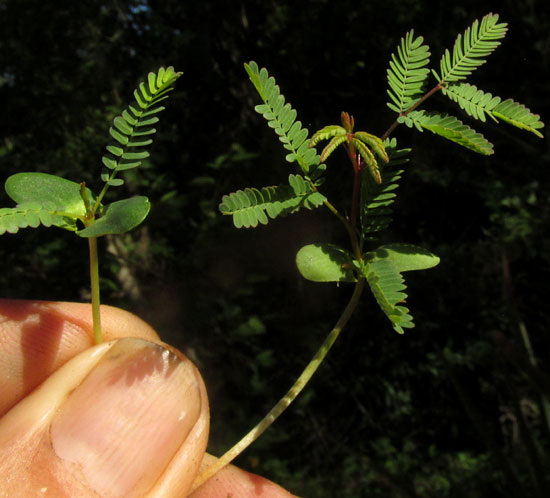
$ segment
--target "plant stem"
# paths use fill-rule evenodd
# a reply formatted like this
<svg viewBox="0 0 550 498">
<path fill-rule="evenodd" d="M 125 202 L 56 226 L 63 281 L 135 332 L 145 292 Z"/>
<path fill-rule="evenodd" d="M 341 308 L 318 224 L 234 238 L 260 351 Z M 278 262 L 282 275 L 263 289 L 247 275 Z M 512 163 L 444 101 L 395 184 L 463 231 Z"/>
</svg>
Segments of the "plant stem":
<svg viewBox="0 0 550 498">
<path fill-rule="evenodd" d="M 404 112 L 400 113 L 399 117 L 405 116 L 420 106 L 424 101 L 443 88 L 443 82 L 439 82 L 439 83 L 424 95 L 412 106 Z M 381 139 L 384 140 L 388 137 L 399 124 L 397 120 L 395 120 L 385 133 L 382 135 Z"/>
<path fill-rule="evenodd" d="M 358 304 L 365 282 L 362 277 L 357 283 L 349 302 L 335 325 L 312 359 L 290 389 L 257 425 L 236 444 L 213 464 L 202 472 L 194 481 L 192 490 L 194 490 L 232 461 L 260 436 L 285 410 L 294 400 L 304 388 L 326 356 L 330 349 L 349 320 Z"/>
<path fill-rule="evenodd" d="M 92 306 L 93 330 L 95 344 L 100 344 L 102 341 L 102 336 L 100 314 L 100 296 L 99 277 L 98 262 L 97 239 L 96 237 L 89 237 L 90 273 L 91 290 Z"/>
</svg>

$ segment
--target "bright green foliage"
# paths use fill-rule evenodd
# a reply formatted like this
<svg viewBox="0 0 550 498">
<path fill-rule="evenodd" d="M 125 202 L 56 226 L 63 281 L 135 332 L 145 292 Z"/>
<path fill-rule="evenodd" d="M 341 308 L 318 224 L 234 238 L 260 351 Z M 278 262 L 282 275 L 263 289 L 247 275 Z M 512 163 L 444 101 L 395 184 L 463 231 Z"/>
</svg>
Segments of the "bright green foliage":
<svg viewBox="0 0 550 498">
<path fill-rule="evenodd" d="M 389 87 L 387 91 L 391 101 L 387 103 L 389 108 L 398 113 L 402 113 L 415 104 L 423 94 L 426 80 L 429 74 L 429 69 L 425 68 L 429 63 L 430 52 L 428 46 L 423 44 L 423 36 L 414 37 L 414 30 L 410 30 L 401 40 L 401 44 L 397 47 L 397 56 L 393 53 L 389 64 L 390 66 L 387 72 L 387 76 Z"/>
<path fill-rule="evenodd" d="M 540 121 L 540 116 L 533 113 L 525 106 L 516 102 L 511 99 L 507 99 L 499 104 L 494 108 L 492 113 L 495 118 L 499 118 L 508 123 L 519 128 L 524 129 L 533 133 L 543 139 L 543 135 L 537 130 L 544 127 L 544 123 Z"/>
<path fill-rule="evenodd" d="M 428 269 L 436 266 L 441 260 L 432 253 L 420 247 L 411 244 L 397 243 L 380 246 L 380 247 L 374 251 L 369 252 L 364 255 L 364 260 L 367 264 L 378 259 L 390 259 L 398 271 L 401 272 Z"/>
<path fill-rule="evenodd" d="M 482 135 L 452 116 L 444 113 L 418 111 L 414 110 L 429 96 L 439 90 L 462 108 L 471 117 L 486 122 L 486 114 L 497 122 L 501 119 L 515 126 L 529 131 L 542 138 L 539 129 L 544 126 L 539 117 L 524 106 L 510 99 L 503 102 L 501 98 L 479 89 L 475 86 L 463 81 L 471 75 L 473 71 L 486 62 L 485 58 L 499 46 L 507 31 L 507 23 L 498 23 L 499 16 L 495 14 L 487 14 L 480 22 L 476 20 L 463 34 L 458 35 L 451 54 L 447 48 L 440 61 L 440 73 L 431 70 L 439 83 L 430 91 L 424 94 L 430 53 L 428 46 L 423 44 L 422 37 L 415 37 L 412 30 L 402 39 L 397 49 L 397 55 L 393 54 L 387 74 L 389 87 L 387 91 L 391 99 L 387 105 L 399 115 L 396 123 L 404 123 L 410 127 L 414 126 L 420 131 L 427 129 L 445 138 L 476 152 L 486 155 L 493 154 L 493 146 Z"/>
<path fill-rule="evenodd" d="M 492 111 L 501 101 L 500 97 L 493 97 L 491 93 L 486 93 L 474 86 L 467 83 L 455 83 L 442 88 L 442 93 L 447 96 L 452 100 L 458 103 L 461 108 L 469 115 L 484 122 L 486 122 L 485 113 L 494 119 Z"/>
<path fill-rule="evenodd" d="M 175 82 L 183 73 L 175 71 L 171 65 L 167 68 L 161 67 L 157 73 L 149 73 L 147 83 L 142 82 L 134 92 L 135 101 L 134 105 L 130 105 L 118 116 L 113 121 L 113 126 L 108 130 L 114 141 L 107 146 L 108 155 L 102 157 L 102 162 L 107 169 L 101 176 L 102 180 L 110 186 L 119 186 L 123 184 L 123 180 L 115 177 L 118 172 L 135 168 L 141 165 L 141 161 L 149 156 L 149 152 L 143 149 L 152 143 L 152 136 L 157 132 L 153 125 L 159 121 L 157 114 L 166 108 L 158 104 L 167 98 Z"/>
<path fill-rule="evenodd" d="M 47 227 L 51 226 L 53 217 L 50 211 L 35 203 L 23 203 L 14 208 L 0 208 L 0 235 L 7 232 L 12 234 L 17 233 L 20 228 L 24 228 L 31 227 L 36 228 L 41 224 Z"/>
<path fill-rule="evenodd" d="M 79 236 L 87 238 L 90 237 L 97 237 L 109 234 L 118 234 L 127 232 L 141 224 L 148 214 L 150 209 L 150 203 L 146 196 L 136 196 L 134 197 L 125 199 L 109 204 L 104 215 L 95 222 L 86 228 L 77 232 Z"/>
<path fill-rule="evenodd" d="M 400 304 L 406 300 L 407 296 L 405 292 L 406 287 L 401 272 L 431 268 L 439 264 L 439 258 L 422 248 L 408 244 L 393 244 L 382 246 L 375 251 L 365 254 L 363 267 L 363 271 L 369 285 L 380 307 L 392 323 L 395 330 L 399 333 L 404 333 L 403 328 L 412 328 L 414 325 L 408 309 Z"/>
<path fill-rule="evenodd" d="M 310 281 L 321 282 L 355 282 L 357 279 L 353 271 L 353 258 L 350 252 L 331 244 L 324 243 L 322 244 L 312 244 L 302 247 L 296 255 L 296 261 L 297 267 L 302 276 Z"/>
<path fill-rule="evenodd" d="M 365 275 L 370 288 L 380 307 L 392 323 L 393 328 L 399 333 L 404 333 L 403 328 L 410 328 L 414 327 L 408 308 L 397 304 L 404 302 L 407 296 L 403 291 L 406 289 L 403 278 L 392 262 L 387 259 L 379 259 L 372 262 L 366 266 Z"/>
<path fill-rule="evenodd" d="M 77 231 L 77 219 L 83 219 L 86 213 L 86 208 L 81 195 L 81 185 L 57 176 L 43 173 L 19 173 L 9 177 L 5 184 L 6 193 L 17 203 L 16 208 L 3 208 L 0 212 L 0 234 L 5 232 L 14 233 L 20 228 L 37 227 L 41 224 L 48 227 L 52 225 L 72 231 Z M 87 195 L 91 198 L 93 194 L 86 188 Z"/>
<path fill-rule="evenodd" d="M 453 48 L 452 58 L 448 49 L 445 52 L 440 61 L 440 75 L 433 71 L 440 84 L 444 84 L 465 79 L 476 69 L 486 62 L 484 58 L 491 54 L 500 44 L 500 40 L 505 37 L 507 30 L 507 23 L 502 23 L 498 24 L 498 14 L 488 14 L 482 18 L 481 23 L 477 20 L 473 23 L 471 27 L 467 28 L 463 35 L 458 35 Z"/>
<path fill-rule="evenodd" d="M 423 111 L 414 111 L 404 116 L 400 116 L 397 122 L 404 123 L 411 128 L 414 125 L 420 132 L 425 129 L 476 152 L 486 155 L 490 155 L 494 153 L 492 144 L 482 135 L 463 123 L 453 116 L 443 113 L 430 113 Z"/>
<path fill-rule="evenodd" d="M 493 146 L 485 137 L 452 115 L 416 109 L 439 90 L 472 117 L 485 122 L 487 115 L 496 122 L 502 120 L 540 136 L 541 119 L 524 106 L 510 99 L 506 101 L 463 81 L 471 75 L 499 45 L 507 31 L 507 24 L 498 22 L 497 14 L 488 14 L 480 21 L 476 21 L 462 34 L 457 37 L 452 52 L 446 49 L 440 63 L 440 74 L 432 70 L 438 82 L 430 91 L 425 90 L 429 75 L 430 51 L 423 38 L 410 31 L 402 38 L 390 61 L 387 69 L 389 108 L 399 114 L 396 120 L 381 138 L 363 131 L 354 131 L 354 120 L 347 112 L 341 113 L 341 124 L 322 127 L 307 141 L 308 133 L 296 119 L 297 113 L 285 100 L 274 80 L 265 69 L 259 69 L 255 62 L 244 65 L 263 102 L 255 108 L 266 119 L 288 151 L 287 161 L 299 163 L 304 176 L 291 176 L 290 185 L 241 190 L 224 197 L 220 207 L 222 213 L 231 214 L 236 227 L 252 227 L 267 223 L 269 218 L 294 212 L 302 206 L 310 208 L 325 204 L 345 226 L 351 241 L 351 251 L 328 244 L 314 244 L 303 247 L 297 255 L 298 269 L 306 279 L 321 282 L 354 282 L 360 275 L 366 279 L 378 303 L 399 333 L 413 326 L 413 320 L 403 302 L 406 298 L 404 281 L 400 272 L 433 267 L 440 261 L 437 257 L 423 249 L 401 244 L 382 247 L 361 256 L 367 243 L 376 239 L 388 226 L 392 218 L 392 209 L 403 170 L 398 167 L 406 162 L 409 149 L 397 149 L 397 140 L 388 138 L 398 124 L 404 124 L 421 132 L 426 130 L 483 155 L 493 154 Z M 325 168 L 324 163 L 340 145 L 344 147 L 354 171 L 351 209 L 343 216 L 318 190 L 321 184 L 317 179 Z M 328 142 L 319 156 L 314 147 L 324 139 Z M 364 166 L 369 168 L 370 175 L 362 175 Z"/>
<path fill-rule="evenodd" d="M 323 195 L 315 190 L 310 183 L 300 175 L 290 175 L 288 180 L 290 184 L 270 187 L 264 187 L 260 190 L 253 188 L 248 188 L 223 196 L 219 209 L 222 214 L 232 215 L 234 224 L 238 228 L 249 228 L 268 223 L 268 217 L 272 219 L 296 212 L 301 208 L 313 209 L 323 204 L 326 199 Z"/>
<path fill-rule="evenodd" d="M 389 163 L 384 167 L 381 184 L 376 183 L 371 176 L 367 175 L 363 177 L 361 197 L 361 216 L 362 236 L 363 240 L 376 240 L 375 234 L 384 231 L 388 226 L 391 221 L 392 205 L 395 200 L 398 183 L 404 171 L 395 167 L 408 161 L 407 156 L 411 149 L 404 149 L 398 150 L 396 138 L 385 141 L 385 147 L 389 157 Z"/>
<path fill-rule="evenodd" d="M 250 78 L 264 104 L 255 106 L 255 110 L 265 118 L 278 136 L 284 148 L 290 152 L 286 156 L 286 161 L 298 163 L 304 174 L 313 176 L 315 170 L 320 167 L 321 160 L 315 149 L 308 147 L 308 130 L 302 127 L 301 121 L 296 121 L 297 113 L 289 103 L 285 103 L 285 97 L 281 95 L 279 87 L 276 83 L 274 78 L 270 76 L 265 68 L 259 69 L 257 64 L 252 61 L 244 66 Z"/>
<path fill-rule="evenodd" d="M 464 82 L 451 84 L 442 88 L 442 93 L 457 103 L 466 113 L 474 118 L 482 121 L 486 120 L 485 116 L 486 114 L 495 121 L 499 118 L 517 127 L 529 131 L 542 138 L 542 134 L 537 130 L 544 127 L 544 123 L 540 122 L 540 116 L 532 113 L 527 107 L 510 99 L 502 101 L 500 97 L 495 97 L 490 93 L 484 92 L 473 85 Z"/>
<path fill-rule="evenodd" d="M 157 73 L 149 73 L 147 83 L 142 82 L 134 92 L 135 104 L 130 106 L 119 116 L 115 118 L 109 132 L 115 142 L 106 147 L 110 154 L 101 159 L 110 172 L 101 174 L 106 184 L 98 197 L 83 185 L 57 176 L 41 173 L 18 173 L 8 178 L 5 185 L 6 192 L 18 205 L 14 208 L 3 208 L 0 212 L 0 233 L 15 233 L 19 228 L 43 226 L 55 226 L 72 231 L 83 237 L 97 237 L 108 234 L 123 233 L 132 229 L 141 223 L 148 214 L 150 207 L 149 201 L 144 197 L 135 197 L 116 202 L 104 207 L 101 201 L 108 187 L 120 185 L 124 182 L 114 176 L 119 172 L 137 167 L 150 154 L 143 148 L 152 143 L 152 137 L 156 130 L 151 126 L 158 121 L 157 114 L 165 108 L 158 103 L 168 97 L 168 92 L 172 90 L 173 84 L 182 73 L 176 73 L 172 67 L 160 68 Z M 80 221 L 85 228 L 79 230 L 76 221 Z"/>
</svg>

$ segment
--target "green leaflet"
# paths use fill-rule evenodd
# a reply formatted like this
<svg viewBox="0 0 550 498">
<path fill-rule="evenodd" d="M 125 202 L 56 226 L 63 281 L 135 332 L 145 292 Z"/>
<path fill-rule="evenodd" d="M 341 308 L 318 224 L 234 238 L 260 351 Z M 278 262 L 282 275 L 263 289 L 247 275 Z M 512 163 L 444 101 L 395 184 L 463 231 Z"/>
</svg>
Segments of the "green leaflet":
<svg viewBox="0 0 550 498">
<path fill-rule="evenodd" d="M 18 205 L 14 208 L 2 208 L 1 232 L 15 233 L 19 228 L 36 227 L 40 225 L 48 226 L 52 225 L 72 231 L 77 229 L 76 220 L 84 218 L 87 209 L 81 196 L 81 184 L 56 176 L 43 173 L 29 172 L 31 173 L 19 173 L 11 176 L 6 180 L 5 187 L 6 192 Z M 84 189 L 89 200 L 94 196 L 89 189 Z"/>
<path fill-rule="evenodd" d="M 490 155 L 494 153 L 493 146 L 485 137 L 460 121 L 456 118 L 445 113 L 428 113 L 424 111 L 412 111 L 408 115 L 399 117 L 397 122 L 404 123 L 409 127 L 415 126 L 420 131 L 426 129 L 432 132 L 471 150 L 484 155 Z"/>
<path fill-rule="evenodd" d="M 104 215 L 92 224 L 81 230 L 77 231 L 77 235 L 86 238 L 103 236 L 109 234 L 117 234 L 124 233 L 131 230 L 143 222 L 150 210 L 150 203 L 146 196 L 136 196 L 131 198 L 121 200 L 109 204 Z"/>
<path fill-rule="evenodd" d="M 374 251 L 369 252 L 364 255 L 364 261 L 367 263 L 380 259 L 390 259 L 399 273 L 400 272 L 429 269 L 439 264 L 440 259 L 432 253 L 421 247 L 410 244 L 400 243 L 394 243 L 381 246 Z"/>
<path fill-rule="evenodd" d="M 296 121 L 297 114 L 290 104 L 285 102 L 285 98 L 280 92 L 279 87 L 276 83 L 274 78 L 270 76 L 265 68 L 259 69 L 255 61 L 243 65 L 264 104 L 256 106 L 255 110 L 265 118 L 278 136 L 284 148 L 290 152 L 285 156 L 288 162 L 297 161 L 303 173 L 313 177 L 316 170 L 322 171 L 321 160 L 315 149 L 309 146 L 307 129 L 302 127 L 301 121 Z"/>
<path fill-rule="evenodd" d="M 403 292 L 406 288 L 403 278 L 392 262 L 388 259 L 377 259 L 366 265 L 365 272 L 365 276 L 372 292 L 381 309 L 391 321 L 394 329 L 400 334 L 404 333 L 403 328 L 410 328 L 414 327 L 408 308 L 397 304 L 405 301 L 407 295 Z"/>
<path fill-rule="evenodd" d="M 540 116 L 531 112 L 527 107 L 510 99 L 502 101 L 500 97 L 492 96 L 492 94 L 484 92 L 473 85 L 463 83 L 454 83 L 442 88 L 442 93 L 457 103 L 466 113 L 474 118 L 482 121 L 486 120 L 485 116 L 486 114 L 495 121 L 499 119 L 519 128 L 527 130 L 541 138 L 544 136 L 537 130 L 544 127 L 544 123 L 540 120 Z"/>
<path fill-rule="evenodd" d="M 417 102 L 418 99 L 422 96 L 424 87 L 429 71 L 426 67 L 429 63 L 430 54 L 428 46 L 423 44 L 423 37 L 414 37 L 414 30 L 410 30 L 402 39 L 397 48 L 397 55 L 392 53 L 391 58 L 387 72 L 387 78 L 389 87 L 387 91 L 391 101 L 386 104 L 389 108 L 398 113 L 404 112 Z"/>
<path fill-rule="evenodd" d="M 300 175 L 290 175 L 289 176 L 289 184 L 280 186 L 264 187 L 260 190 L 253 188 L 248 188 L 223 196 L 219 209 L 222 214 L 233 216 L 234 225 L 238 228 L 243 228 L 255 227 L 259 224 L 268 224 L 268 218 L 274 219 L 279 216 L 284 216 L 295 212 L 302 208 L 312 209 L 323 204 L 327 200 L 322 194 L 313 189 L 310 182 Z"/>
<path fill-rule="evenodd" d="M 352 269 L 352 264 L 353 258 L 350 252 L 332 244 L 326 243 L 310 244 L 303 247 L 297 252 L 296 261 L 297 267 L 301 275 L 308 280 L 318 282 L 354 282 L 357 280 Z"/>
<path fill-rule="evenodd" d="M 501 101 L 500 97 L 493 97 L 491 93 L 486 93 L 474 86 L 467 83 L 455 83 L 442 88 L 442 93 L 452 100 L 458 103 L 460 107 L 470 116 L 485 122 L 485 113 L 494 119 L 492 111 Z"/>
<path fill-rule="evenodd" d="M 407 298 L 405 291 L 406 287 L 401 273 L 406 271 L 420 270 L 435 267 L 439 262 L 439 258 L 423 248 L 407 244 L 391 244 L 382 246 L 375 250 L 364 255 L 363 273 L 381 309 L 391 321 L 394 328 L 398 333 L 404 333 L 403 328 L 414 328 L 413 320 L 407 308 L 401 305 Z"/>
<path fill-rule="evenodd" d="M 106 148 L 109 154 L 102 157 L 102 162 L 106 169 L 101 176 L 102 180 L 109 186 L 119 186 L 123 184 L 123 180 L 115 177 L 119 172 L 139 167 L 144 159 L 149 157 L 149 152 L 143 149 L 152 143 L 152 137 L 157 131 L 152 125 L 156 124 L 160 119 L 155 115 L 166 108 L 158 104 L 167 98 L 175 82 L 183 73 L 175 71 L 171 65 L 167 68 L 162 67 L 155 73 L 148 73 L 147 83 L 142 82 L 134 92 L 135 103 L 129 106 L 118 116 L 113 119 L 113 126 L 108 130 L 113 140 Z"/>
<path fill-rule="evenodd" d="M 537 130 L 544 127 L 544 123 L 540 120 L 540 116 L 532 113 L 528 108 L 523 105 L 516 102 L 511 99 L 507 99 L 496 106 L 493 110 L 493 115 L 497 118 L 499 118 L 514 126 L 531 132 L 543 139 L 543 135 Z"/>
<path fill-rule="evenodd" d="M 397 149 L 397 142 L 394 137 L 393 139 L 384 141 L 385 148 L 388 154 L 389 159 L 389 163 L 382 168 L 382 183 L 378 184 L 371 175 L 363 175 L 361 191 L 361 209 L 360 213 L 361 217 L 362 237 L 365 240 L 375 240 L 377 233 L 386 229 L 391 221 L 392 205 L 396 197 L 396 191 L 403 172 L 404 171 L 395 167 L 408 161 L 407 156 L 411 149 Z"/>
<path fill-rule="evenodd" d="M 43 208 L 38 203 L 23 203 L 14 208 L 0 208 L 0 235 L 7 233 L 16 234 L 19 229 L 29 227 L 36 228 L 41 224 L 47 227 L 52 226 L 53 217 L 48 210 Z"/>
<path fill-rule="evenodd" d="M 440 84 L 444 84 L 465 79 L 468 76 L 476 69 L 486 62 L 484 58 L 491 54 L 500 44 L 500 40 L 505 37 L 507 30 L 507 23 L 502 23 L 498 24 L 499 15 L 490 13 L 482 18 L 481 23 L 477 20 L 473 23 L 471 27 L 467 28 L 463 35 L 458 35 L 453 48 L 452 58 L 447 48 L 440 62 L 440 76 L 434 70 L 433 72 Z"/>
</svg>

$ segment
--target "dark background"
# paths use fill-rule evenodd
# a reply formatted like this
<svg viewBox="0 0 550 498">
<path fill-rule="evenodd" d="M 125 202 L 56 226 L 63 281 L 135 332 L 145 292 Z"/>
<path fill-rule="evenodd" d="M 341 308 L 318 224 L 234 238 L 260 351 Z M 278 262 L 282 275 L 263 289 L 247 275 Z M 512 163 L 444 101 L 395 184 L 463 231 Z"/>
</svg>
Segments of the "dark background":
<svg viewBox="0 0 550 498">
<path fill-rule="evenodd" d="M 140 168 L 129 173 L 123 191 L 110 190 L 111 199 L 138 193 L 149 196 L 154 207 L 144 226 L 132 233 L 103 240 L 101 261 L 103 302 L 129 309 L 150 322 L 165 340 L 181 348 L 199 366 L 208 386 L 212 413 L 211 453 L 220 454 L 252 427 L 288 388 L 335 322 L 350 295 L 349 287 L 303 282 L 294 266 L 294 256 L 303 243 L 346 242 L 346 235 L 326 209 L 300 213 L 254 230 L 238 230 L 216 209 L 223 194 L 243 187 L 278 184 L 295 170 L 285 160 L 278 140 L 252 108 L 259 101 L 242 65 L 251 59 L 268 68 L 310 132 L 338 121 L 342 109 L 355 115 L 357 128 L 381 135 L 396 117 L 386 106 L 386 67 L 400 39 L 411 27 L 430 44 L 434 69 L 444 48 L 451 48 L 458 33 L 489 12 L 498 12 L 510 28 L 504 43 L 468 81 L 502 98 L 513 97 L 549 121 L 550 9 L 546 0 L 436 2 L 423 0 L 202 1 L 163 0 L 75 1 L 0 0 L 0 179 L 20 171 L 41 171 L 59 174 L 97 190 L 109 123 L 131 100 L 132 91 L 147 72 L 168 64 L 183 72 L 162 116 L 151 158 Z M 430 249 L 441 257 L 441 264 L 432 270 L 407 275 L 409 303 L 417 327 L 399 337 L 369 294 L 305 393 L 237 463 L 273 479 L 297 494 L 310 497 L 428 497 L 547 496 L 550 449 L 550 421 L 544 413 L 549 391 L 549 227 L 550 185 L 548 140 L 505 125 L 471 122 L 442 96 L 435 96 L 425 108 L 454 112 L 494 142 L 496 155 L 482 157 L 430 134 L 399 127 L 395 134 L 401 145 L 414 148 L 396 203 L 394 222 L 383 240 L 411 242 Z M 0 238 L 1 294 L 6 297 L 58 300 L 88 299 L 87 244 L 64 230 L 42 228 Z M 329 160 L 326 193 L 344 211 L 352 182 L 343 153 Z M 523 347 L 528 334 L 538 367 L 534 370 Z M 0 206 L 13 205 L 2 191 Z"/>
</svg>

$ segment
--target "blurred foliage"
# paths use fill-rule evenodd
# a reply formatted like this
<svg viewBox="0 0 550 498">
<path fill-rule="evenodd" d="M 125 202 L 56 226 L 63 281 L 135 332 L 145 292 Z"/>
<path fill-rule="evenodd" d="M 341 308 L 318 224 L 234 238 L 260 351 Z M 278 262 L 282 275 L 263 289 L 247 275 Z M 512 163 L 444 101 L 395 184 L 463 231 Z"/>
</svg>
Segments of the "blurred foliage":
<svg viewBox="0 0 550 498">
<path fill-rule="evenodd" d="M 208 387 L 212 411 L 211 452 L 220 453 L 241 437 L 286 390 L 334 322 L 347 298 L 345 288 L 301 281 L 294 267 L 294 256 L 301 245 L 343 238 L 328 214 L 318 210 L 275 221 L 253 233 L 236 231 L 216 210 L 222 194 L 243 186 L 275 182 L 285 165 L 276 140 L 254 112 L 255 96 L 241 65 L 252 58 L 270 69 L 311 131 L 335 120 L 345 108 L 375 134 L 384 131 L 393 118 L 385 108 L 386 67 L 391 51 L 410 27 L 430 41 L 432 53 L 439 55 L 472 20 L 494 10 L 511 26 L 505 42 L 476 75 L 476 84 L 493 94 L 516 97 L 549 121 L 548 80 L 550 57 L 550 13 L 546 0 L 465 1 L 434 5 L 426 0 L 375 0 L 368 2 L 313 0 L 237 0 L 231 3 L 141 0 L 71 1 L 4 0 L 0 5 L 0 179 L 20 171 L 44 171 L 91 183 L 98 175 L 110 121 L 131 99 L 130 91 L 147 72 L 165 64 L 183 70 L 150 157 L 136 175 L 128 175 L 125 194 L 147 193 L 153 205 L 147 224 L 133 233 L 102 241 L 103 301 L 135 311 L 198 364 Z M 543 400 L 548 396 L 550 321 L 546 305 L 550 265 L 550 184 L 548 140 L 485 124 L 497 154 L 486 160 L 427 135 L 398 129 L 400 144 L 414 149 L 406 169 L 392 227 L 396 237 L 429 248 L 441 257 L 439 268 L 408 281 L 417 329 L 398 337 L 375 308 L 361 308 L 305 394 L 237 463 L 272 478 L 299 495 L 315 497 L 424 497 L 547 496 L 550 441 Z M 62 231 L 40 229 L 0 239 L 2 295 L 8 297 L 77 300 L 87 298 L 87 248 Z M 352 180 L 333 166 L 326 174 L 340 179 L 330 197 L 347 196 Z M 526 332 L 534 355 L 524 350 Z"/>
</svg>

